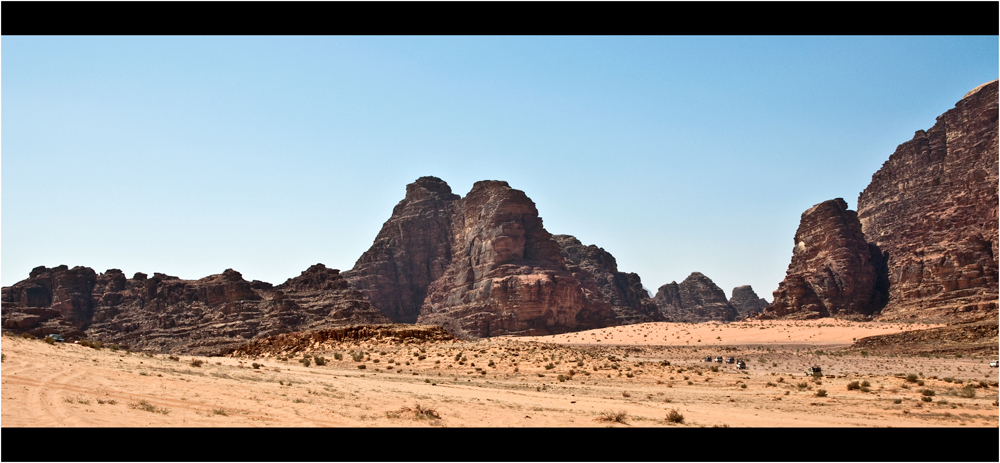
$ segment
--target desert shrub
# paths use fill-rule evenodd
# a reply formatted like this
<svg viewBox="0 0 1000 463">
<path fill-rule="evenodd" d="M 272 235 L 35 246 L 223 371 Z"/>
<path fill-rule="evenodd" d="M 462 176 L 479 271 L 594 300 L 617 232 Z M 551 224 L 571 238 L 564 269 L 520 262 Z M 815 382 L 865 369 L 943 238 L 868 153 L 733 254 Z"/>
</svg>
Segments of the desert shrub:
<svg viewBox="0 0 1000 463">
<path fill-rule="evenodd" d="M 213 409 L 213 414 L 225 416 L 228 416 L 227 410 L 220 408 L 216 409 Z"/>
<path fill-rule="evenodd" d="M 618 411 L 605 411 L 595 420 L 600 421 L 611 422 L 615 422 L 623 424 L 627 424 L 627 420 L 629 419 L 628 413 L 623 410 Z"/>
<path fill-rule="evenodd" d="M 153 413 L 168 414 L 170 409 L 155 406 L 144 399 L 137 402 L 132 402 L 128 403 L 128 407 L 133 409 L 137 409 Z"/>
<path fill-rule="evenodd" d="M 896 398 L 898 399 L 893 399 L 893 403 L 896 404 L 900 404 L 902 403 L 902 399 Z"/>
<path fill-rule="evenodd" d="M 622 396 L 627 398 L 630 397 L 630 393 L 626 392 L 628 391 L 623 391 L 622 394 Z"/>
<path fill-rule="evenodd" d="M 925 396 L 920 399 L 924 402 L 931 402 L 933 399 L 931 397 Z"/>
<path fill-rule="evenodd" d="M 365 352 L 362 351 L 358 352 L 353 352 L 351 353 L 353 361 L 358 362 L 359 362 L 363 361 L 364 357 L 364 353 Z"/>
<path fill-rule="evenodd" d="M 557 379 L 561 382 L 565 382 L 567 378 L 564 375 L 560 374 Z"/>
<path fill-rule="evenodd" d="M 973 385 L 969 384 L 958 391 L 957 394 L 959 397 L 968 398 L 974 398 L 976 394 Z"/>
<path fill-rule="evenodd" d="M 317 366 L 322 366 L 326 364 L 326 359 L 321 356 L 317 356 L 313 358 Z"/>
<path fill-rule="evenodd" d="M 946 377 L 942 379 L 944 380 L 943 381 L 950 383 L 954 382 L 956 380 L 952 377 Z"/>
<path fill-rule="evenodd" d="M 180 357 L 172 355 L 170 355 L 169 354 L 168 359 L 175 361 L 180 361 Z"/>
<path fill-rule="evenodd" d="M 847 386 L 847 390 L 855 390 L 860 389 L 860 385 L 858 381 L 851 381 Z"/>
<path fill-rule="evenodd" d="M 361 364 L 356 367 L 359 369 L 366 369 L 366 365 L 365 364 Z"/>
<path fill-rule="evenodd" d="M 746 384 L 742 384 L 740 385 L 741 389 L 743 389 L 747 388 L 747 385 Z M 690 385 L 690 382 L 689 383 Z"/>
<path fill-rule="evenodd" d="M 20 335 L 23 339 L 30 339 L 32 340 L 37 338 L 29 333 L 25 332 Z"/>
<path fill-rule="evenodd" d="M 337 352 L 336 352 L 333 354 L 335 359 L 339 361 L 343 359 L 343 355 L 341 353 Z"/>
<path fill-rule="evenodd" d="M 677 423 L 679 424 L 684 422 L 684 416 L 675 409 L 671 409 L 666 416 L 666 420 L 673 423 Z"/>
<path fill-rule="evenodd" d="M 204 362 L 202 360 L 196 359 L 192 359 L 190 366 L 195 367 L 200 367 L 202 366 Z"/>
<path fill-rule="evenodd" d="M 55 340 L 53 338 L 49 337 L 45 337 L 44 339 L 43 337 L 43 342 L 47 343 L 48 344 L 53 345 L 55 344 Z"/>
<path fill-rule="evenodd" d="M 800 382 L 796 384 L 796 387 L 801 388 L 799 389 L 804 389 L 808 387 L 808 383 L 806 382 Z"/>
<path fill-rule="evenodd" d="M 251 366 L 255 369 L 259 369 L 262 365 L 258 363 L 254 362 Z"/>
<path fill-rule="evenodd" d="M 550 362 L 546 366 L 545 364 L 545 369 L 548 370 L 554 369 L 555 368 L 554 364 Z"/>
<path fill-rule="evenodd" d="M 771 382 L 767 382 L 765 386 L 766 387 L 777 387 L 777 385 L 775 383 Z"/>
<path fill-rule="evenodd" d="M 779 377 L 777 380 L 778 384 L 779 383 L 785 382 L 784 381 L 783 377 Z"/>
<path fill-rule="evenodd" d="M 924 386 L 925 383 L 924 380 L 918 380 L 917 383 L 918 386 Z"/>
<path fill-rule="evenodd" d="M 820 389 L 815 393 L 816 397 L 826 397 L 827 395 L 827 391 L 824 389 Z"/>
<path fill-rule="evenodd" d="M 719 371 L 719 367 L 717 366 L 711 366 L 710 369 L 713 372 L 717 372 Z"/>
<path fill-rule="evenodd" d="M 910 383 L 916 383 L 918 380 L 918 376 L 915 374 L 913 374 L 912 373 L 907 375 L 905 380 Z"/>
<path fill-rule="evenodd" d="M 923 396 L 930 397 L 935 395 L 935 391 L 930 389 L 924 389 L 920 391 Z"/>
<path fill-rule="evenodd" d="M 311 361 L 309 357 L 303 357 L 299 362 L 303 364 L 305 367 L 309 367 L 311 363 Z"/>
</svg>

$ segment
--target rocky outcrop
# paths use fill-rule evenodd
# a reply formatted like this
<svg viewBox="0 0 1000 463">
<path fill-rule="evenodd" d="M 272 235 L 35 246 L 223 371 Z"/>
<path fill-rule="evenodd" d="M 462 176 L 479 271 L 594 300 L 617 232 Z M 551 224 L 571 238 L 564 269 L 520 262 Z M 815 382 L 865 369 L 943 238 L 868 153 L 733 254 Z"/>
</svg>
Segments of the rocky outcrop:
<svg viewBox="0 0 1000 463">
<path fill-rule="evenodd" d="M 561 253 L 571 273 L 580 281 L 595 281 L 602 298 L 611 305 L 618 325 L 652 322 L 665 320 L 643 285 L 638 274 L 618 272 L 616 259 L 605 250 L 594 245 L 585 246 L 577 239 L 570 235 L 554 235 L 553 239 L 559 244 Z"/>
<path fill-rule="evenodd" d="M 838 198 L 815 205 L 803 213 L 794 240 L 793 255 L 785 278 L 773 294 L 774 302 L 763 312 L 766 317 L 801 319 L 828 317 L 862 317 L 870 315 L 884 304 L 885 287 L 878 284 L 877 270 L 881 265 L 881 255 L 865 241 L 856 212 L 847 209 L 844 199 Z"/>
<path fill-rule="evenodd" d="M 750 285 L 744 285 L 733 288 L 729 303 L 737 312 L 739 317 L 743 318 L 761 313 L 769 304 L 764 298 L 760 298 L 754 291 Z"/>
<path fill-rule="evenodd" d="M 427 287 L 434 281 L 442 277 L 451 260 L 454 206 L 460 199 L 443 180 L 435 177 L 421 177 L 414 183 L 407 185 L 405 198 L 396 205 L 390 218 L 383 226 L 370 249 L 359 258 L 352 270 L 343 273 L 351 285 L 363 293 L 372 303 L 388 317 L 396 322 L 409 323 L 416 322 L 427 295 Z"/>
<path fill-rule="evenodd" d="M 286 333 L 254 340 L 233 350 L 229 355 L 236 356 L 264 357 L 279 356 L 324 349 L 344 343 L 358 344 L 364 342 L 395 344 L 420 343 L 431 343 L 455 340 L 453 336 L 439 326 L 399 324 L 389 325 L 355 325 L 314 331 Z"/>
<path fill-rule="evenodd" d="M 159 273 L 151 277 L 139 272 L 130 279 L 116 268 L 98 275 L 90 268 L 61 266 L 50 269 L 41 266 L 32 271 L 29 278 L 3 290 L 2 324 L 5 330 L 30 333 L 39 336 L 55 332 L 69 338 L 92 338 L 138 350 L 212 355 L 230 350 L 252 339 L 294 331 L 329 328 L 358 323 L 389 323 L 388 319 L 370 305 L 361 293 L 351 289 L 339 272 L 318 264 L 276 288 L 264 282 L 246 282 L 240 273 L 231 269 L 199 280 L 185 280 Z"/>
<path fill-rule="evenodd" d="M 441 325 L 458 336 L 483 337 L 506 334 L 537 335 L 602 327 L 614 322 L 610 304 L 604 301 L 595 282 L 578 280 L 568 269 L 557 244 L 543 226 L 535 205 L 522 191 L 514 189 L 503 181 L 481 181 L 475 183 L 469 194 L 454 205 L 452 244 L 452 259 L 444 274 L 429 286 L 418 323 Z"/>
<path fill-rule="evenodd" d="M 478 181 L 465 198 L 454 195 L 446 183 L 436 177 L 422 177 L 407 187 L 405 198 L 397 205 L 372 246 L 345 275 L 347 281 L 393 321 L 440 325 L 461 337 L 481 337 L 505 334 L 548 334 L 614 324 L 614 316 L 596 281 L 583 273 L 576 275 L 569 269 L 558 244 L 544 228 L 534 203 L 522 192 L 501 181 Z"/>
<path fill-rule="evenodd" d="M 912 140 L 899 145 L 858 198 L 858 215 L 865 237 L 885 254 L 887 263 L 888 303 L 881 313 L 881 319 L 935 322 L 951 322 L 997 316 L 998 304 L 998 82 L 994 81 L 973 89 L 950 110 L 941 115 L 930 129 L 917 131 Z"/>
<path fill-rule="evenodd" d="M 679 284 L 674 282 L 661 286 L 654 297 L 654 301 L 662 314 L 668 321 L 675 322 L 697 323 L 709 321 L 733 321 L 739 314 L 729 303 L 723 290 L 716 285 L 706 276 L 698 272 L 694 272 Z"/>
</svg>

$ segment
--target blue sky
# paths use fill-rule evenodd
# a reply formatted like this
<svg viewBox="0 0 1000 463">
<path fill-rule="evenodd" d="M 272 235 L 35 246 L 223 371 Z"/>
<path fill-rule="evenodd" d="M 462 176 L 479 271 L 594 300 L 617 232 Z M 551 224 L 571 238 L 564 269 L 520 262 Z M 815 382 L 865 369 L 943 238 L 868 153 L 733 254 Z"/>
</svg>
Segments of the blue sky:
<svg viewBox="0 0 1000 463">
<path fill-rule="evenodd" d="M 613 253 L 621 271 L 638 273 L 650 291 L 700 270 L 727 292 L 746 283 L 768 301 L 786 271 L 800 214 L 816 203 L 842 196 L 853 210 L 859 194 L 896 146 L 926 128 L 975 86 L 998 78 L 998 36 L 734 37 L 3 37 L 0 43 L 0 283 L 6 287 L 25 278 L 34 266 L 76 265 L 197 279 L 232 268 L 249 278 L 278 284 L 318 262 L 346 271 L 366 251 L 410 182 L 425 174 L 441 177 L 461 196 L 478 180 L 505 180 L 534 200 L 548 232 L 571 235 Z"/>
</svg>

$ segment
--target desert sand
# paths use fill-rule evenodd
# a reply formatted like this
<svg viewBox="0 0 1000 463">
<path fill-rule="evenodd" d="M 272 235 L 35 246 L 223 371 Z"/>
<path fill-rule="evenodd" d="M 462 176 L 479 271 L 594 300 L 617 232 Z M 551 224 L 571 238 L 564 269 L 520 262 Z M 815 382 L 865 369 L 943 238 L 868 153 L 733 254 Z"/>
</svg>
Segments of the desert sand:
<svg viewBox="0 0 1000 463">
<path fill-rule="evenodd" d="M 687 324 L 650 323 L 550 336 L 399 344 L 386 340 L 317 345 L 309 352 L 310 365 L 302 363 L 303 354 L 276 353 L 265 358 L 198 357 L 132 352 L 2 336 L 2 427 L 22 427 L 712 427 L 998 427 L 997 371 L 984 356 L 877 356 L 845 349 L 854 338 L 930 327 L 922 325 L 826 320 Z M 748 370 L 736 370 L 734 365 L 704 362 L 706 355 L 745 359 Z M 822 366 L 824 377 L 811 377 L 804 372 L 810 365 Z"/>
</svg>

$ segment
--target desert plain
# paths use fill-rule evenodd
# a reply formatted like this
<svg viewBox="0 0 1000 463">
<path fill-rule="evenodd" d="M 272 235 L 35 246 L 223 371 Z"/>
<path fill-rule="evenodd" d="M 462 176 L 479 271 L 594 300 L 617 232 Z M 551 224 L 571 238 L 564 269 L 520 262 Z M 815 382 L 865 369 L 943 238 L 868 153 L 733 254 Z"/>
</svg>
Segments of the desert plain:
<svg viewBox="0 0 1000 463">
<path fill-rule="evenodd" d="M 271 352 L 256 356 L 199 357 L 98 348 L 2 335 L 2 427 L 757 427 L 998 427 L 998 372 L 987 355 L 874 354 L 851 347 L 857 338 L 931 327 L 923 325 L 821 319 L 805 321 L 747 321 L 727 323 L 647 323 L 541 337 L 498 337 L 473 341 L 449 340 L 424 341 L 381 339 L 319 343 L 299 352 Z M 739 371 L 733 364 L 704 361 L 709 355 L 744 359 L 748 369 Z M 813 364 L 822 368 L 822 376 L 805 373 Z"/>
</svg>

